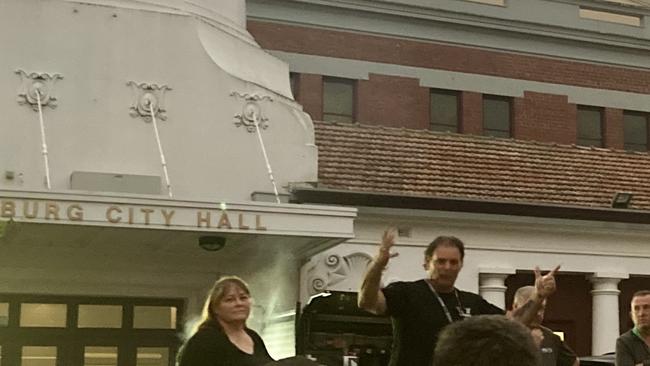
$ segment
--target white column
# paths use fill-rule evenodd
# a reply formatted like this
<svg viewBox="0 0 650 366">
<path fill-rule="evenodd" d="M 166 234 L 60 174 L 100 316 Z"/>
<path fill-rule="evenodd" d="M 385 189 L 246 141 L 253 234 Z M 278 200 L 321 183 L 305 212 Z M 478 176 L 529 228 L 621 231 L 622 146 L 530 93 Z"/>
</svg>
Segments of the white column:
<svg viewBox="0 0 650 366">
<path fill-rule="evenodd" d="M 618 284 L 621 279 L 629 278 L 629 274 L 613 273 L 595 273 L 589 278 L 593 285 L 592 296 L 592 354 L 597 355 L 615 351 L 616 340 L 619 335 L 619 295 Z"/>
<path fill-rule="evenodd" d="M 515 273 L 515 269 L 495 268 L 491 268 L 489 269 L 479 269 L 479 294 L 486 300 L 492 304 L 497 306 L 505 310 L 505 293 L 507 288 L 505 285 L 505 279 L 511 274 Z"/>
</svg>

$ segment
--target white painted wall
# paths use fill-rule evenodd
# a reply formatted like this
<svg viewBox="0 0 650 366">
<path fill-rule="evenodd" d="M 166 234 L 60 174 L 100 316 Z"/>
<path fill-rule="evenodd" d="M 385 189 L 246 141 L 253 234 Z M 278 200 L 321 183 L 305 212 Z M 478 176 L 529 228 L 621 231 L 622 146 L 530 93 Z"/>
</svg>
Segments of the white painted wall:
<svg viewBox="0 0 650 366">
<path fill-rule="evenodd" d="M 313 142 L 312 121 L 290 97 L 287 66 L 254 45 L 187 13 L 134 9 L 124 6 L 100 5 L 65 1 L 7 0 L 0 4 L 0 52 L 4 55 L 0 63 L 0 107 L 4 111 L 0 123 L 0 172 L 11 171 L 21 179 L 8 180 L 0 175 L 0 189 L 44 190 L 44 172 L 37 112 L 16 102 L 22 79 L 12 71 L 59 73 L 64 77 L 54 85 L 53 93 L 58 99 L 58 107 L 43 109 L 53 189 L 57 191 L 69 190 L 70 173 L 77 171 L 163 176 L 152 125 L 128 114 L 136 98 L 127 82 L 167 85 L 172 89 L 164 94 L 168 120 L 158 120 L 161 141 L 164 149 L 175 199 L 247 201 L 253 191 L 272 191 L 257 136 L 234 124 L 236 115 L 241 114 L 246 100 L 230 94 L 234 92 L 271 98 L 258 103 L 270 126 L 262 132 L 274 174 L 281 192 L 290 182 L 316 181 L 317 152 Z M 241 21 L 242 0 L 223 8 Z M 220 10 L 216 2 L 204 2 L 213 10 Z M 220 52 L 228 53 L 228 57 L 214 57 Z"/>
</svg>

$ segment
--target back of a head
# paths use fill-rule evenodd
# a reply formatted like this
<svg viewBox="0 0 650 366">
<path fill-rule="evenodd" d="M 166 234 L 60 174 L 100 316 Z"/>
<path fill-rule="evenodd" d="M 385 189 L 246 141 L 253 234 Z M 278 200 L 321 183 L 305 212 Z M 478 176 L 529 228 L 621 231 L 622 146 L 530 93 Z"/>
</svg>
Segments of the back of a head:
<svg viewBox="0 0 650 366">
<path fill-rule="evenodd" d="M 498 315 L 486 315 L 473 317 L 466 320 L 454 323 L 448 326 L 441 332 L 435 351 L 433 366 L 540 366 L 539 352 L 527 328 L 517 322 Z"/>
</svg>

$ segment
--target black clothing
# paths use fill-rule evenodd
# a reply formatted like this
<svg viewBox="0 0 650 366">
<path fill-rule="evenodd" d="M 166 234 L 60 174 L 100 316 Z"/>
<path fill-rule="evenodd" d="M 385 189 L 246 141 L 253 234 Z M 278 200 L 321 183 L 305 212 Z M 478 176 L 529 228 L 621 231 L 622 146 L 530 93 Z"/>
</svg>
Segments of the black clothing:
<svg viewBox="0 0 650 366">
<path fill-rule="evenodd" d="M 540 327 L 544 338 L 540 346 L 542 363 L 543 366 L 572 366 L 576 359 L 575 353 L 563 342 L 559 336 L 555 334 L 549 329 L 544 327 Z"/>
<path fill-rule="evenodd" d="M 650 351 L 648 345 L 636 334 L 635 334 L 634 329 L 623 334 L 617 339 L 616 346 L 616 366 L 633 366 L 639 364 L 650 365 Z"/>
<path fill-rule="evenodd" d="M 387 309 L 387 314 L 391 316 L 393 327 L 393 341 L 390 366 L 428 366 L 432 364 L 434 350 L 439 333 L 449 322 L 441 305 L 433 292 L 425 280 L 410 282 L 394 282 L 382 290 L 386 299 Z M 458 300 L 454 293 L 438 293 L 446 305 L 453 320 L 457 321 L 462 319 L 458 309 L 462 308 L 464 312 L 472 315 L 495 314 L 504 314 L 503 310 L 489 303 L 478 295 L 468 292 L 457 290 Z"/>
<path fill-rule="evenodd" d="M 254 349 L 253 354 L 248 354 L 242 351 L 229 340 L 227 336 L 221 329 L 214 327 L 205 327 L 198 330 L 186 343 L 181 350 L 179 366 L 261 366 L 273 360 L 269 354 L 260 336 L 252 330 L 246 329 L 254 343 Z"/>
</svg>

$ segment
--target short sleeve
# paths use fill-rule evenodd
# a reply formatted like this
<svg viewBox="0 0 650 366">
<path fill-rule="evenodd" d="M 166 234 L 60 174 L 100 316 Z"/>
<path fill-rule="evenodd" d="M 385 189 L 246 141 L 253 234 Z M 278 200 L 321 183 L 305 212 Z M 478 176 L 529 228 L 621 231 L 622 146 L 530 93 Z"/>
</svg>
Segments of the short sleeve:
<svg viewBox="0 0 650 366">
<path fill-rule="evenodd" d="M 408 312 L 408 297 L 410 294 L 407 283 L 403 282 L 395 282 L 382 289 L 382 291 L 386 300 L 387 314 L 393 317 L 398 317 L 402 316 Z"/>
<path fill-rule="evenodd" d="M 505 311 L 500 308 L 490 303 L 481 297 L 479 302 L 478 305 L 478 313 L 481 315 L 505 315 Z"/>
</svg>

